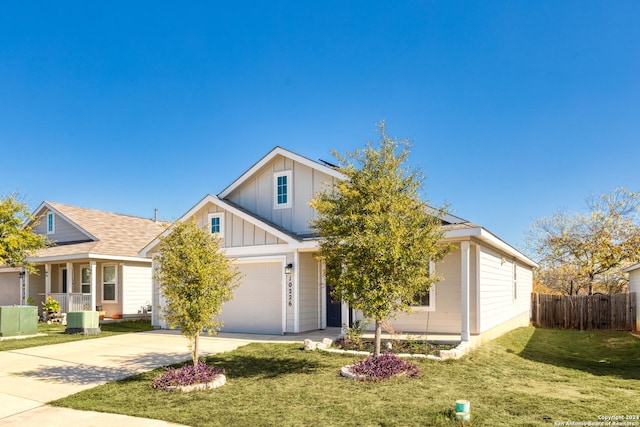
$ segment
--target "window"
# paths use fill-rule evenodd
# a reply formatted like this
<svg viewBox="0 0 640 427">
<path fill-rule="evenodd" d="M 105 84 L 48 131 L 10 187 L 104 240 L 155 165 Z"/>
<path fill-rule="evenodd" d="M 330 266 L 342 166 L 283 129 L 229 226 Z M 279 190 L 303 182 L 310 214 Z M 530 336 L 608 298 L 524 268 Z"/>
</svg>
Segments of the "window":
<svg viewBox="0 0 640 427">
<path fill-rule="evenodd" d="M 47 215 L 47 234 L 50 234 L 55 233 L 55 218 L 54 213 L 50 212 Z"/>
<path fill-rule="evenodd" d="M 84 294 L 90 294 L 91 292 L 91 269 L 88 267 L 82 267 L 81 270 L 81 292 Z"/>
<path fill-rule="evenodd" d="M 225 236 L 224 235 L 224 213 L 213 213 L 208 215 L 208 224 L 209 230 L 211 234 L 217 234 L 221 237 Z"/>
<path fill-rule="evenodd" d="M 415 311 L 435 311 L 435 284 L 433 284 L 428 292 L 422 295 L 416 297 L 412 306 Z"/>
<path fill-rule="evenodd" d="M 435 289 L 436 285 L 434 282 L 428 292 L 422 295 L 417 296 L 414 300 L 414 304 L 412 306 L 415 311 L 435 311 Z M 429 262 L 428 266 L 428 270 L 429 276 L 435 272 L 435 262 Z"/>
<path fill-rule="evenodd" d="M 291 175 L 291 171 L 286 171 L 282 172 L 279 172 L 274 175 L 274 207 L 278 209 L 291 207 L 291 188 L 292 182 Z"/>
<path fill-rule="evenodd" d="M 117 301 L 117 282 L 116 265 L 104 265 L 103 268 L 103 301 Z"/>
</svg>

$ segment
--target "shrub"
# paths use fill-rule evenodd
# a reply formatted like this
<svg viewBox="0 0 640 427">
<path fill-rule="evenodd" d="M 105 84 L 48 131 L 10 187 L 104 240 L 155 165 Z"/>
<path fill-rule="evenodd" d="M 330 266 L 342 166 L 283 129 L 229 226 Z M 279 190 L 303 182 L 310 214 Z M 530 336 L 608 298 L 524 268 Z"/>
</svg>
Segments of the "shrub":
<svg viewBox="0 0 640 427">
<path fill-rule="evenodd" d="M 419 368 L 413 363 L 401 359 L 393 354 L 387 353 L 377 357 L 372 356 L 351 366 L 350 371 L 354 374 L 364 377 L 369 380 L 376 381 L 387 379 L 399 375 L 403 375 L 409 377 L 417 377 L 420 373 Z"/>
<path fill-rule="evenodd" d="M 208 365 L 203 362 L 199 361 L 196 367 L 191 364 L 175 369 L 166 366 L 164 373 L 153 380 L 153 387 L 157 389 L 166 389 L 172 386 L 185 386 L 197 384 L 208 383 L 212 381 L 219 375 L 224 373 L 224 369 Z"/>
</svg>

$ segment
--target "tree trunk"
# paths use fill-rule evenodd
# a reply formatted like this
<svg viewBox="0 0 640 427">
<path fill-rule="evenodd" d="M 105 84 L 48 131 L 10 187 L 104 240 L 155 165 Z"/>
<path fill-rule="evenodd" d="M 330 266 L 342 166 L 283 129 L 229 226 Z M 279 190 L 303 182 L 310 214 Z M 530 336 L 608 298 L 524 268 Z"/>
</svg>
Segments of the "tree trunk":
<svg viewBox="0 0 640 427">
<path fill-rule="evenodd" d="M 196 333 L 193 340 L 192 358 L 194 367 L 195 369 L 197 366 L 198 361 L 199 343 L 199 333 Z"/>
<path fill-rule="evenodd" d="M 381 327 L 382 321 L 376 319 L 375 324 L 375 332 L 374 353 L 374 357 L 376 357 L 380 356 L 381 342 Z"/>
</svg>

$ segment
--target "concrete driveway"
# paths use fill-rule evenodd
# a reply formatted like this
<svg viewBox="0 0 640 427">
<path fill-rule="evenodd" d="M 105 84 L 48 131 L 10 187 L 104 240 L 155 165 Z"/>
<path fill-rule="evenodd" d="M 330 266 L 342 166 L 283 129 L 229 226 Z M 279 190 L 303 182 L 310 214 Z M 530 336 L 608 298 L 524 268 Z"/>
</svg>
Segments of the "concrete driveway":
<svg viewBox="0 0 640 427">
<path fill-rule="evenodd" d="M 176 331 L 159 330 L 150 332 L 134 333 L 17 350 L 0 352 L 0 426 L 52 425 L 69 427 L 116 425 L 121 426 L 169 426 L 166 422 L 115 415 L 50 407 L 46 403 L 90 388 L 162 366 L 191 359 L 186 339 Z M 336 329 L 292 336 L 257 335 L 224 333 L 214 337 L 202 336 L 200 340 L 201 355 L 230 351 L 251 342 L 302 342 L 306 337 L 318 341 L 325 337 L 335 337 L 340 331 Z"/>
</svg>

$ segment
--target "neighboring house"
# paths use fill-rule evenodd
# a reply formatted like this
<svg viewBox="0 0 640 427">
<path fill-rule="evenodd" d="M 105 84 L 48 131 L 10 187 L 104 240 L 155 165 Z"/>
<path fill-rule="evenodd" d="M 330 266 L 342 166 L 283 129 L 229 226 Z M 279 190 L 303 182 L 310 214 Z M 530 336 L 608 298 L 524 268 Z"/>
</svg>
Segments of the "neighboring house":
<svg viewBox="0 0 640 427">
<path fill-rule="evenodd" d="M 623 272 L 629 273 L 629 294 L 635 293 L 635 307 L 640 308 L 640 263 L 637 263 L 623 270 Z M 640 310 L 636 308 L 636 313 L 634 313 L 635 319 L 635 324 L 634 331 L 640 331 Z"/>
<path fill-rule="evenodd" d="M 165 230 L 167 225 L 153 220 L 48 202 L 44 202 L 33 212 L 37 222 L 33 232 L 47 236 L 56 245 L 39 251 L 29 259 L 36 267 L 36 273 L 24 273 L 19 269 L 0 269 L 0 304 L 25 304 L 30 296 L 38 307 L 49 295 L 60 302 L 61 312 L 103 309 L 107 318 L 118 314 L 128 317 L 146 313 L 151 306 L 152 288 L 151 260 L 138 256 L 139 251 L 149 242 Z"/>
<path fill-rule="evenodd" d="M 316 191 L 344 176 L 330 165 L 313 161 L 277 146 L 216 196 L 208 195 L 181 217 L 179 221 L 194 219 L 202 226 L 221 237 L 227 256 L 233 258 L 243 277 L 234 299 L 224 305 L 220 317 L 224 324 L 222 331 L 279 334 L 300 332 L 350 324 L 357 315 L 346 304 L 332 302 L 329 296 L 331 285 L 325 282 L 322 262 L 316 259 L 318 241 L 309 223 L 317 214 L 309 204 Z M 392 323 L 395 329 L 405 332 L 424 333 L 428 322 L 430 334 L 456 334 L 464 341 L 489 339 L 514 328 L 529 324 L 533 261 L 483 228 L 448 214 L 442 221 L 446 231 L 446 240 L 455 244 L 456 249 L 434 267 L 444 279 L 435 286 L 410 315 L 401 315 Z M 155 239 L 141 251 L 140 256 L 153 257 L 158 249 L 159 239 Z M 162 296 L 154 282 L 153 306 L 162 306 Z M 151 318 L 154 325 L 166 327 L 155 309 Z"/>
</svg>

